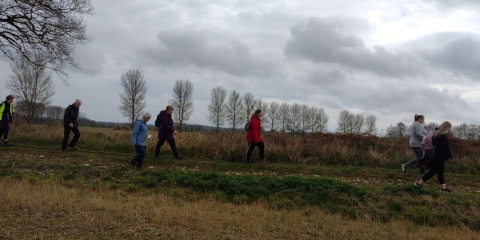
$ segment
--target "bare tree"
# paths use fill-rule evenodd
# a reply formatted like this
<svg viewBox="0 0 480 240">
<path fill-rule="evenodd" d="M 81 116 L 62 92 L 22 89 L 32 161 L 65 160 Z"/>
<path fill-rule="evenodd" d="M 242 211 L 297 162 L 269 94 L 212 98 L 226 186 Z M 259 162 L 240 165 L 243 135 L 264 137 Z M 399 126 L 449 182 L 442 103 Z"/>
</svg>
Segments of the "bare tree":
<svg viewBox="0 0 480 240">
<path fill-rule="evenodd" d="M 386 131 L 386 135 L 387 137 L 400 138 L 407 136 L 407 128 L 405 124 L 401 122 L 400 122 L 395 126 L 390 125 L 387 129 Z"/>
<path fill-rule="evenodd" d="M 457 126 L 455 126 L 452 128 L 452 132 L 453 132 L 455 136 L 461 139 L 467 139 L 468 133 L 469 128 L 468 127 L 467 123 L 464 123 Z"/>
<path fill-rule="evenodd" d="M 342 110 L 339 115 L 339 119 L 337 120 L 338 126 L 337 131 L 344 134 L 349 133 L 351 129 L 350 130 L 352 119 L 352 114 L 351 114 L 346 110 Z"/>
<path fill-rule="evenodd" d="M 303 104 L 300 108 L 300 122 L 302 134 L 305 134 L 307 130 L 308 129 L 310 128 L 311 118 L 312 118 L 311 111 L 311 107 L 310 109 L 307 105 Z"/>
<path fill-rule="evenodd" d="M 316 114 L 314 115 L 315 123 L 313 126 L 315 130 L 321 133 L 325 132 L 327 129 L 327 124 L 329 120 L 329 118 L 325 113 L 323 108 L 320 108 Z"/>
<path fill-rule="evenodd" d="M 291 133 L 295 133 L 299 130 L 300 126 L 300 118 L 301 106 L 297 103 L 295 103 L 290 106 L 289 119 L 289 129 Z"/>
<path fill-rule="evenodd" d="M 372 135 L 376 135 L 377 131 L 376 124 L 376 117 L 374 115 L 370 115 L 366 117 L 365 124 L 366 133 Z"/>
<path fill-rule="evenodd" d="M 225 110 L 225 103 L 227 92 L 226 90 L 220 87 L 215 87 L 217 88 L 212 89 L 211 94 L 210 104 L 208 105 L 209 115 L 209 121 L 215 125 L 217 133 L 219 131 L 220 127 L 220 126 L 224 125 L 226 120 Z"/>
<path fill-rule="evenodd" d="M 89 40 L 85 33 L 86 25 L 84 16 L 93 13 L 93 8 L 89 0 L 36 1 L 28 0 L 2 0 L 0 3 L 0 53 L 8 59 L 17 61 L 23 58 L 32 63 L 36 64 L 35 60 L 31 57 L 40 54 L 45 56 L 45 67 L 54 70 L 60 77 L 65 77 L 68 75 L 62 70 L 67 65 L 76 66 L 73 55 L 75 45 L 85 43 Z"/>
<path fill-rule="evenodd" d="M 246 121 L 249 121 L 252 114 L 255 109 L 256 101 L 254 96 L 250 93 L 245 93 L 243 97 L 243 107 L 244 113 L 246 117 Z"/>
<path fill-rule="evenodd" d="M 173 90 L 174 95 L 173 98 L 169 101 L 171 105 L 175 108 L 174 114 L 176 119 L 179 123 L 179 132 L 183 132 L 184 125 L 183 122 L 188 121 L 193 111 L 193 102 L 192 98 L 193 94 L 193 84 L 188 80 L 176 80 Z"/>
<path fill-rule="evenodd" d="M 361 114 L 355 114 L 353 115 L 352 128 L 352 133 L 360 134 L 365 123 L 365 117 Z"/>
<path fill-rule="evenodd" d="M 288 128 L 289 123 L 289 119 L 290 105 L 286 102 L 284 102 L 280 105 L 279 110 L 279 118 L 282 132 L 286 132 L 287 127 Z"/>
<path fill-rule="evenodd" d="M 279 117 L 279 108 L 280 106 L 278 102 L 272 101 L 270 104 L 269 109 L 269 113 L 267 117 L 269 120 L 270 124 L 270 128 L 272 132 L 274 131 L 277 124 L 277 120 Z"/>
<path fill-rule="evenodd" d="M 133 127 L 135 120 L 140 114 L 146 106 L 145 96 L 146 98 L 147 86 L 146 81 L 141 71 L 137 69 L 129 69 L 126 73 L 122 74 L 121 79 L 121 84 L 124 92 L 120 96 L 121 103 L 119 109 L 125 117 L 129 118 L 132 127 Z"/>
<path fill-rule="evenodd" d="M 240 95 L 236 90 L 232 90 L 232 91 L 229 96 L 226 105 L 226 112 L 227 118 L 232 128 L 232 132 L 233 130 L 234 132 L 238 125 L 240 125 L 243 119 L 241 117 L 243 107 L 242 102 Z"/>
<path fill-rule="evenodd" d="M 309 116 L 309 125 L 310 130 L 312 133 L 316 131 L 321 132 L 321 133 L 325 132 L 327 128 L 327 124 L 329 119 L 322 108 L 319 109 L 315 107 L 312 107 L 308 110 L 310 111 Z"/>
<path fill-rule="evenodd" d="M 28 122 L 33 123 L 36 116 L 39 115 L 39 111 L 44 107 L 50 103 L 51 99 L 55 92 L 53 81 L 50 72 L 46 70 L 45 61 L 42 55 L 38 55 L 32 58 L 34 62 L 33 64 L 25 58 L 22 58 L 11 63 L 11 67 L 13 74 L 7 82 L 7 87 L 14 92 L 14 93 L 24 105 L 20 104 L 23 108 L 28 121 Z"/>
</svg>

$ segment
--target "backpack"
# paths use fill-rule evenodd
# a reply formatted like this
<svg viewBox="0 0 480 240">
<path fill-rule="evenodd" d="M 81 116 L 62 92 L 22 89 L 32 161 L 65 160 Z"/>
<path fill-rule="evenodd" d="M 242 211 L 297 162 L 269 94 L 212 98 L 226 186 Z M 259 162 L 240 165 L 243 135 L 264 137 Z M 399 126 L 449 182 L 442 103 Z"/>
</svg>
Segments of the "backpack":
<svg viewBox="0 0 480 240">
<path fill-rule="evenodd" d="M 245 124 L 245 131 L 248 131 L 246 132 L 250 131 L 251 127 L 251 121 L 250 120 L 246 122 L 248 123 Z"/>
<path fill-rule="evenodd" d="M 158 114 L 154 124 L 155 124 L 155 126 L 159 129 L 157 130 L 161 130 L 163 125 L 160 120 L 161 116 L 161 112 L 160 114 Z"/>
<path fill-rule="evenodd" d="M 421 145 L 423 151 L 428 151 L 435 147 L 433 144 L 433 142 L 434 134 L 432 133 L 430 134 L 429 134 L 423 138 Z"/>
<path fill-rule="evenodd" d="M 424 174 L 427 169 L 430 169 L 430 167 L 434 159 L 434 157 L 436 149 L 436 141 L 433 133 L 424 137 L 424 138 L 421 145 L 422 146 L 422 150 L 424 150 L 424 156 L 420 161 L 418 165 L 419 165 L 419 173 Z"/>
</svg>

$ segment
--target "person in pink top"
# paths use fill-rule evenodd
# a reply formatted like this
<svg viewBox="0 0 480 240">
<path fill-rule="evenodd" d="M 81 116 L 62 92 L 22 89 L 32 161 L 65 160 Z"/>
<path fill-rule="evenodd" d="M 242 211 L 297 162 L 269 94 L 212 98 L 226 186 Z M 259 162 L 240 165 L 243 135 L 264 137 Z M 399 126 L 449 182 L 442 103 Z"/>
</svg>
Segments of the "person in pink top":
<svg viewBox="0 0 480 240">
<path fill-rule="evenodd" d="M 253 150 L 256 145 L 259 149 L 259 156 L 261 161 L 264 162 L 265 160 L 264 147 L 264 143 L 262 137 L 262 127 L 261 123 L 262 111 L 258 108 L 251 117 L 250 124 L 250 128 L 246 135 L 248 143 L 248 147 L 245 156 L 245 162 L 248 163 L 252 163 L 251 156 Z"/>
</svg>

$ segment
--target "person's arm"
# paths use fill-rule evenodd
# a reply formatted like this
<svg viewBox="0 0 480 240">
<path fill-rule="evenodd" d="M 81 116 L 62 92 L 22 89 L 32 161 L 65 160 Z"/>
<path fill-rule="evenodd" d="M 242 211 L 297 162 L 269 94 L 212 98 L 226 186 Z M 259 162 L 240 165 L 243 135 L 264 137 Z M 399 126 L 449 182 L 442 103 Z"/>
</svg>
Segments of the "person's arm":
<svg viewBox="0 0 480 240">
<path fill-rule="evenodd" d="M 261 128 L 261 122 L 258 120 L 256 120 L 254 125 L 255 131 L 254 129 L 255 142 L 260 142 L 262 129 Z"/>
<path fill-rule="evenodd" d="M 140 125 L 136 122 L 133 129 L 132 133 L 131 140 L 132 145 L 136 145 L 137 144 L 137 140 L 138 134 L 140 127 Z"/>
<path fill-rule="evenodd" d="M 417 123 L 414 127 L 414 131 L 416 138 L 420 140 L 421 142 L 423 139 L 426 135 L 425 135 L 423 130 L 424 130 L 422 125 L 418 124 Z"/>
<path fill-rule="evenodd" d="M 73 123 L 72 122 L 72 120 L 70 118 L 71 107 L 69 105 L 65 110 L 64 117 L 64 121 L 69 124 Z"/>
<path fill-rule="evenodd" d="M 444 135 L 445 141 L 444 140 L 445 147 L 444 145 L 445 152 L 447 155 L 449 159 L 453 159 L 453 158 L 449 142 L 448 136 L 446 135 Z"/>
</svg>

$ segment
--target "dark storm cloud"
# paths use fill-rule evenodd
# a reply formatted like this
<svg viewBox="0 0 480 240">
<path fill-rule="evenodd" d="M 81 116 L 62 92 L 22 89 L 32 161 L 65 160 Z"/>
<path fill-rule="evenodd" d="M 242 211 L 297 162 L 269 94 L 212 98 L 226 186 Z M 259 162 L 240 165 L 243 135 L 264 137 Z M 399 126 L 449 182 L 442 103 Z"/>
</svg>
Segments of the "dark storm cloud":
<svg viewBox="0 0 480 240">
<path fill-rule="evenodd" d="M 456 75 L 463 75 L 477 81 L 480 76 L 480 37 L 472 34 L 458 33 L 446 33 L 442 34 L 435 34 L 423 40 L 430 42 L 430 47 L 421 49 L 418 51 L 426 60 L 430 62 L 433 67 L 440 69 L 444 69 L 449 71 Z"/>
<path fill-rule="evenodd" d="M 335 70 L 326 72 L 320 71 L 312 71 L 306 79 L 306 86 L 310 91 L 322 93 L 322 97 L 327 108 L 345 109 L 362 109 L 367 112 L 372 110 L 386 114 L 394 115 L 400 113 L 423 113 L 445 118 L 454 118 L 458 121 L 467 116 L 469 112 L 473 111 L 470 105 L 462 98 L 453 94 L 447 89 L 439 89 L 428 86 L 426 82 L 415 82 L 403 81 L 392 79 L 385 81 L 383 79 L 367 74 L 346 74 Z M 458 113 L 452 117 L 453 112 Z M 364 81 L 364 79 L 369 79 L 369 81 Z"/>
<path fill-rule="evenodd" d="M 343 28 L 341 23 L 311 17 L 307 23 L 297 25 L 291 29 L 291 38 L 286 42 L 285 52 L 287 56 L 305 58 L 317 62 L 323 62 L 340 64 L 352 68 L 360 70 L 373 72 L 381 75 L 399 77 L 415 75 L 422 71 L 422 59 L 411 53 L 402 51 L 392 51 L 381 46 L 367 47 L 361 37 L 342 32 Z"/>
<path fill-rule="evenodd" d="M 272 61 L 258 57 L 244 44 L 233 37 L 229 37 L 221 34 L 205 30 L 178 29 L 172 30 L 162 30 L 158 35 L 156 45 L 141 48 L 139 52 L 143 55 L 159 64 L 171 66 L 178 66 L 193 65 L 200 68 L 217 70 L 226 72 L 230 74 L 239 76 L 252 75 L 269 77 L 273 75 L 276 71 L 276 66 Z"/>
</svg>

